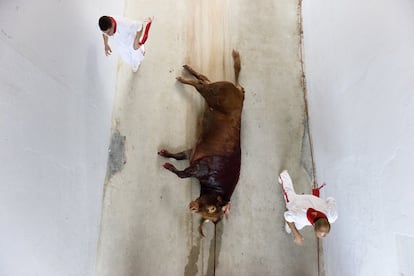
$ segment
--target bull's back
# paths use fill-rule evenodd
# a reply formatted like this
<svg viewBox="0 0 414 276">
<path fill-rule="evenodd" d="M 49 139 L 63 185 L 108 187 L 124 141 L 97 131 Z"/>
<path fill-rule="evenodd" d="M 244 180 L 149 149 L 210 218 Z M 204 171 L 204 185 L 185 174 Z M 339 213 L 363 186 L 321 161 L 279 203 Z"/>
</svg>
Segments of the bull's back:
<svg viewBox="0 0 414 276">
<path fill-rule="evenodd" d="M 224 114 L 218 111 L 209 109 L 207 109 L 204 114 L 203 119 L 201 124 L 202 126 L 198 140 L 194 149 L 191 161 L 196 160 L 205 156 L 231 156 L 235 152 L 240 151 L 240 136 L 241 116 L 241 112 L 236 111 L 228 114 Z"/>
<path fill-rule="evenodd" d="M 221 81 L 217 82 L 214 82 L 199 88 L 198 91 L 202 94 L 210 108 L 220 111 L 224 113 L 230 113 L 236 111 L 241 112 L 243 105 L 244 98 L 244 94 L 242 90 L 238 89 L 233 83 L 225 81 Z"/>
<path fill-rule="evenodd" d="M 243 106 L 244 97 L 244 93 L 231 82 L 223 81 L 208 84 L 200 88 L 199 91 L 205 98 L 207 105 L 200 127 L 201 127 L 200 134 L 194 151 L 193 160 L 206 155 L 222 155 L 229 156 L 235 151 L 240 151 L 240 140 L 241 114 Z"/>
</svg>

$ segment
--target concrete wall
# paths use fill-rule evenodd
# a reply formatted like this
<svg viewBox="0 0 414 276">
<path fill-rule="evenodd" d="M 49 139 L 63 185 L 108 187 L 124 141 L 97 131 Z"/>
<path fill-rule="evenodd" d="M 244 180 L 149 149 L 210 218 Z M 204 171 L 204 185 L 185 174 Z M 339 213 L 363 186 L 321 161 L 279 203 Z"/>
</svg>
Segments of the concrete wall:
<svg viewBox="0 0 414 276">
<path fill-rule="evenodd" d="M 0 275 L 94 275 L 102 196 L 111 123 L 111 116 L 115 85 L 116 58 L 105 59 L 102 40 L 96 21 L 102 13 L 122 13 L 122 4 L 115 1 L 58 1 L 48 0 L 36 1 L 6 1 L 0 3 L 0 129 L 1 173 L 0 198 Z"/>
<path fill-rule="evenodd" d="M 410 0 L 387 0 L 373 1 L 341 0 L 335 1 L 319 0 L 305 1 L 303 6 L 305 45 L 305 57 L 311 125 L 317 170 L 318 180 L 328 183 L 322 194 L 336 197 L 339 210 L 339 220 L 335 223 L 331 234 L 324 243 L 326 270 L 328 276 L 373 275 L 414 275 L 414 266 L 411 260 L 414 253 L 414 235 L 413 194 L 412 183 L 414 176 L 412 165 L 414 132 L 414 60 L 413 56 L 414 42 L 414 2 Z"/>
</svg>

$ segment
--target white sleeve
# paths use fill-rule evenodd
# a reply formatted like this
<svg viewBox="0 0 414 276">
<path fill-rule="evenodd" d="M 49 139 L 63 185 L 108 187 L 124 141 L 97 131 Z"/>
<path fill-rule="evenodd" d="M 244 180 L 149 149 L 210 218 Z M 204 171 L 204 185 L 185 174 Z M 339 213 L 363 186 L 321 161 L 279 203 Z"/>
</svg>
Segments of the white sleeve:
<svg viewBox="0 0 414 276">
<path fill-rule="evenodd" d="M 143 27 L 143 23 L 139 21 L 131 21 L 131 26 L 130 24 L 131 31 L 135 33 L 141 31 Z"/>
<path fill-rule="evenodd" d="M 284 212 L 284 217 L 287 222 L 295 222 L 295 214 L 291 211 L 289 210 Z"/>
<path fill-rule="evenodd" d="M 129 18 L 123 17 L 119 17 L 117 21 L 125 25 L 126 26 L 128 33 L 136 35 L 135 34 L 140 31 L 142 31 L 141 30 L 143 26 L 142 22 L 138 21 L 132 20 Z"/>
<path fill-rule="evenodd" d="M 338 217 L 337 209 L 336 206 L 336 202 L 334 198 L 330 197 L 329 196 L 326 200 L 326 202 L 328 206 L 327 211 L 327 215 L 326 213 L 329 222 L 332 223 L 336 221 Z"/>
</svg>

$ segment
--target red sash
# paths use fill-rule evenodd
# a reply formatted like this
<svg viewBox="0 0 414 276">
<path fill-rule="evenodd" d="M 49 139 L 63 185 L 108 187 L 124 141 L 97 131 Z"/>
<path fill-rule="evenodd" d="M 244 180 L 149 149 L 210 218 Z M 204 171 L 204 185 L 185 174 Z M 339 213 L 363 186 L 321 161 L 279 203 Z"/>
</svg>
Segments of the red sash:
<svg viewBox="0 0 414 276">
<path fill-rule="evenodd" d="M 148 35 L 151 25 L 152 21 L 151 21 L 146 25 L 145 29 L 144 34 L 140 42 L 138 43 L 141 45 L 145 43 L 148 37 Z"/>
<path fill-rule="evenodd" d="M 326 218 L 327 220 L 327 216 L 323 213 L 312 208 L 309 208 L 307 211 L 307 218 L 309 222 L 313 225 L 316 220 L 320 218 Z"/>
</svg>

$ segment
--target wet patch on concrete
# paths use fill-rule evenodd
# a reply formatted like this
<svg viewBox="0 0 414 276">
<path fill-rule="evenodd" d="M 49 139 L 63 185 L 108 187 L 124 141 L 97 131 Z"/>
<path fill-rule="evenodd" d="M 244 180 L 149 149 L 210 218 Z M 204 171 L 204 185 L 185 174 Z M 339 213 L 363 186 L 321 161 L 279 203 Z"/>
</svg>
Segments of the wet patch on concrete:
<svg viewBox="0 0 414 276">
<path fill-rule="evenodd" d="M 185 265 L 185 270 L 184 275 L 187 276 L 197 275 L 198 271 L 197 263 L 200 255 L 200 243 L 201 239 L 202 238 L 198 237 L 195 245 L 192 247 L 190 252 L 188 256 L 188 262 L 186 266 Z"/>
<path fill-rule="evenodd" d="M 223 231 L 224 227 L 222 222 L 215 224 L 211 223 L 211 225 L 214 230 L 212 233 L 213 235 L 210 239 L 207 233 L 206 237 L 201 237 L 197 231 L 194 245 L 192 246 L 188 256 L 188 261 L 185 267 L 184 275 L 187 276 L 201 275 L 208 276 L 213 276 L 219 263 L 219 256 L 221 251 Z M 208 251 L 204 250 L 208 242 Z M 206 255 L 209 259 L 203 259 Z M 204 233 L 206 234 L 206 230 Z M 201 218 L 200 221 L 201 224 Z"/>
<path fill-rule="evenodd" d="M 124 166 L 126 163 L 125 146 L 126 136 L 122 136 L 119 131 L 118 129 L 115 129 L 112 134 L 111 139 L 109 150 L 108 162 L 107 167 L 107 178 L 108 180 L 116 173 L 122 170 Z"/>
</svg>

